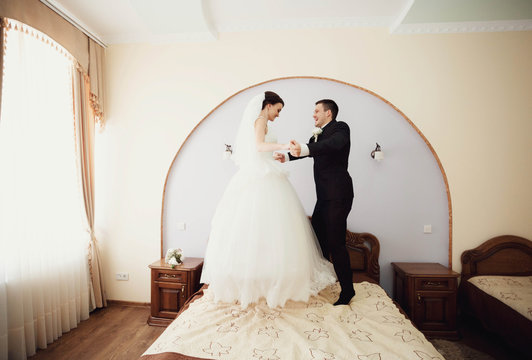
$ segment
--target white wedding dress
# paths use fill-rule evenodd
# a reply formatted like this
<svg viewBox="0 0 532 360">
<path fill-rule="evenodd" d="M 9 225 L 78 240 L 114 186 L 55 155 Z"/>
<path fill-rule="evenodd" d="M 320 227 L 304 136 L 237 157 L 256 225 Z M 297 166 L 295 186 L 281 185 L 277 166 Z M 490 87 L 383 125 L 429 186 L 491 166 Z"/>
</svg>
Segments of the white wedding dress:
<svg viewBox="0 0 532 360">
<path fill-rule="evenodd" d="M 336 282 L 336 276 L 332 264 L 323 257 L 313 230 L 296 193 L 279 163 L 273 160 L 272 152 L 257 152 L 254 143 L 253 124 L 259 113 L 264 95 L 259 95 L 252 100 L 246 109 L 235 145 L 234 161 L 239 165 L 239 169 L 231 179 L 218 205 L 213 219 L 200 282 L 208 284 L 215 301 L 230 302 L 238 301 L 243 308 L 264 298 L 270 308 L 283 306 L 287 300 L 306 301 L 325 287 Z M 277 142 L 269 130 L 265 138 L 265 142 Z"/>
</svg>

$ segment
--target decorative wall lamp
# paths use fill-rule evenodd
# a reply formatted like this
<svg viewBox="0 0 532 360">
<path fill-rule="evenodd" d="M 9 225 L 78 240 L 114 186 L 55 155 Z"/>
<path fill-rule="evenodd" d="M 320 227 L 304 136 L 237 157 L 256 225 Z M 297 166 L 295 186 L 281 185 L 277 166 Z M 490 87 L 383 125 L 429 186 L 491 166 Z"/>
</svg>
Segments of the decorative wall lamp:
<svg viewBox="0 0 532 360">
<path fill-rule="evenodd" d="M 232 153 L 232 146 L 227 144 L 225 144 L 225 148 L 226 147 L 223 155 L 223 159 L 229 159 L 231 157 Z"/>
<path fill-rule="evenodd" d="M 384 155 L 379 144 L 377 143 L 376 142 L 376 147 L 370 154 L 372 158 L 378 161 L 380 161 L 384 159 Z"/>
</svg>

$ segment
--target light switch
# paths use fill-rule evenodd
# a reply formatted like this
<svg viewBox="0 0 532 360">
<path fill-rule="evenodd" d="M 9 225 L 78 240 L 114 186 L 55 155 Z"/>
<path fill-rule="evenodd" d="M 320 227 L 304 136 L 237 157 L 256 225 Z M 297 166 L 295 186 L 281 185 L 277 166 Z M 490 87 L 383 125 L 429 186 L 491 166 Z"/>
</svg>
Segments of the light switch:
<svg viewBox="0 0 532 360">
<path fill-rule="evenodd" d="M 432 233 L 432 226 L 430 225 L 424 225 L 424 232 L 425 234 L 429 234 Z"/>
<path fill-rule="evenodd" d="M 181 231 L 185 231 L 186 230 L 186 226 L 185 222 L 178 222 L 177 225 L 177 229 Z"/>
</svg>

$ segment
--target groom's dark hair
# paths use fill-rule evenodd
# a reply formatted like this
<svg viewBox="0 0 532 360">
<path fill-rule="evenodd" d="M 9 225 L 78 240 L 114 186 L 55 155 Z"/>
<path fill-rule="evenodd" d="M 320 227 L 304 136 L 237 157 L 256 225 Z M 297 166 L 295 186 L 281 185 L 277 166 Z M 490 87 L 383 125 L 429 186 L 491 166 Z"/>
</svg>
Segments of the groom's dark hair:
<svg viewBox="0 0 532 360">
<path fill-rule="evenodd" d="M 281 103 L 283 106 L 284 108 L 284 102 L 280 96 L 274 92 L 270 91 L 266 91 L 265 94 L 265 98 L 262 104 L 262 109 L 264 109 L 268 103 L 274 105 L 278 103 Z"/>
<path fill-rule="evenodd" d="M 315 105 L 322 104 L 324 110 L 327 111 L 327 110 L 331 110 L 332 120 L 335 120 L 339 110 L 338 107 L 338 106 L 333 100 L 329 99 L 323 99 L 316 102 Z"/>
</svg>

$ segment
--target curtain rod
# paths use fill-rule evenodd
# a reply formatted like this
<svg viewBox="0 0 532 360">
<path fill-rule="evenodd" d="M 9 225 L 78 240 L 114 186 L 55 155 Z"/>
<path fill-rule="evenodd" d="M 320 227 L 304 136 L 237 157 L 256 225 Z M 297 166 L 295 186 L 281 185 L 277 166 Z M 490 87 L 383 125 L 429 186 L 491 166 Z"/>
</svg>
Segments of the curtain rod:
<svg viewBox="0 0 532 360">
<path fill-rule="evenodd" d="M 45 5 L 64 19 L 81 31 L 86 35 L 97 43 L 104 48 L 107 48 L 107 45 L 95 35 L 79 23 L 77 19 L 73 19 L 70 15 L 66 13 L 66 10 L 62 10 L 59 6 L 47 0 L 41 0 L 39 1 Z"/>
</svg>

